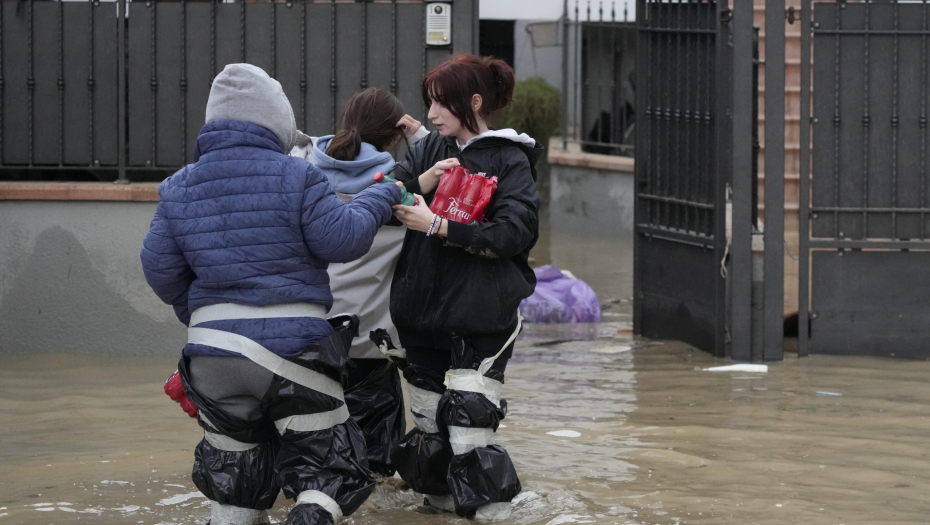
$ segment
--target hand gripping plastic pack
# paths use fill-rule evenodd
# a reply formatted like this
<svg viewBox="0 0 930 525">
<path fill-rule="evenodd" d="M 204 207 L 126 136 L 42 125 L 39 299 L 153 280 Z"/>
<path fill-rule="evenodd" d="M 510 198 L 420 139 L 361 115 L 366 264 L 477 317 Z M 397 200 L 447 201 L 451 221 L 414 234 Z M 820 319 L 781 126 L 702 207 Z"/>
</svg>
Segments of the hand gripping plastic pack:
<svg viewBox="0 0 930 525">
<path fill-rule="evenodd" d="M 430 210 L 437 215 L 448 220 L 467 224 L 476 221 L 481 222 L 484 218 L 485 210 L 497 188 L 498 180 L 496 176 L 489 177 L 482 173 L 473 174 L 463 167 L 459 166 L 445 171 L 441 179 L 434 198 L 430 206 Z"/>
</svg>

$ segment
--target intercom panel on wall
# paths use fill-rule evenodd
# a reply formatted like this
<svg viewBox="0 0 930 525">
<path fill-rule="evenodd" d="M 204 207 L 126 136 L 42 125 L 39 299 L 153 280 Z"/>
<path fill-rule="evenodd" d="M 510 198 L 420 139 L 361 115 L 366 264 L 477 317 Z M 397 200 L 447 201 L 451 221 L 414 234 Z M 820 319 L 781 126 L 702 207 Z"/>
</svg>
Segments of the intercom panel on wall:
<svg viewBox="0 0 930 525">
<path fill-rule="evenodd" d="M 426 4 L 426 44 L 433 46 L 442 46 L 451 45 L 452 41 L 451 34 L 451 24 L 452 7 L 451 3 L 437 2 Z"/>
</svg>

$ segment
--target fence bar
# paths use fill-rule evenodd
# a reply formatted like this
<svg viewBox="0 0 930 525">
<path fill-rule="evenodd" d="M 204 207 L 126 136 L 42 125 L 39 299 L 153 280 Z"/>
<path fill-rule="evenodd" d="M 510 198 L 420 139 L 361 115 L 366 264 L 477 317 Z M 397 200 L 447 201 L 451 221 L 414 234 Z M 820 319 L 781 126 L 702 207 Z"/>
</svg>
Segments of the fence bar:
<svg viewBox="0 0 930 525">
<path fill-rule="evenodd" d="M 396 95 L 398 86 L 397 79 L 397 0 L 392 0 L 392 32 L 391 75 L 391 81 L 390 86 L 392 94 Z"/>
<path fill-rule="evenodd" d="M 568 0 L 564 0 L 563 7 L 562 34 L 562 100 L 561 131 L 563 151 L 567 151 L 568 142 L 567 135 L 568 126 L 567 122 L 568 116 L 568 106 L 570 98 L 568 95 L 568 87 L 569 83 L 568 78 L 569 46 L 569 29 L 570 25 L 569 21 Z M 2 87 L 0 87 L 0 95 L 2 95 Z M 0 121 L 2 121 L 2 113 L 0 113 Z M 0 130 L 0 138 L 2 138 L 2 130 Z M 392 78 L 392 87 L 395 81 Z M 395 5 L 396 7 L 396 0 L 394 0 Z"/>
<path fill-rule="evenodd" d="M 87 101 L 88 99 L 88 165 L 93 166 L 98 164 L 95 160 L 94 95 L 95 84 L 94 69 L 94 48 L 95 40 L 94 36 L 95 28 L 95 7 L 97 4 L 96 0 L 88 0 L 88 58 Z M 0 122 L 2 122 L 2 113 L 0 113 Z M 0 158 L 0 165 L 2 165 L 2 158 Z"/>
<path fill-rule="evenodd" d="M 731 269 L 728 276 L 731 280 L 731 334 L 732 338 L 731 359 L 742 361 L 759 361 L 762 357 L 752 345 L 752 198 L 752 149 L 753 59 L 753 0 L 734 0 L 732 28 L 733 33 L 732 116 L 732 161 L 733 165 L 732 188 L 732 226 Z"/>
<path fill-rule="evenodd" d="M 869 149 L 871 136 L 870 117 L 870 36 L 866 33 L 863 39 L 863 50 L 864 62 L 863 75 L 864 79 L 863 84 L 863 167 L 862 200 L 863 239 L 867 239 L 869 235 L 868 221 L 869 193 L 869 170 L 870 166 Z M 865 23 L 867 32 L 871 21 L 870 12 L 871 2 L 865 1 Z M 837 225 L 838 237 L 842 237 L 842 232 L 838 231 L 839 218 L 837 217 Z M 837 200 L 836 207 L 841 206 Z"/>
<path fill-rule="evenodd" d="M 582 128 L 581 99 L 581 73 L 583 53 L 582 52 L 582 26 L 579 14 L 579 5 L 578 0 L 576 0 L 575 38 L 576 44 L 574 52 L 574 65 L 573 72 L 575 80 L 574 119 L 573 118 L 575 140 L 581 140 L 582 135 L 581 126 Z M 588 17 L 590 20 L 590 3 L 589 5 Z"/>
<path fill-rule="evenodd" d="M 157 74 L 157 0 L 150 0 L 145 4 L 151 7 L 152 11 L 151 16 L 151 75 L 150 85 L 152 93 L 151 116 L 152 120 L 151 125 L 151 158 L 146 164 L 151 167 L 158 166 L 157 157 L 157 91 L 158 87 Z"/>
<path fill-rule="evenodd" d="M 181 103 L 180 114 L 181 145 L 180 156 L 180 165 L 187 165 L 187 126 L 186 122 L 187 112 L 187 78 L 186 74 L 187 68 L 187 29 L 186 25 L 187 13 L 187 0 L 181 0 L 181 27 L 182 37 L 180 42 L 181 52 L 181 71 L 179 83 Z"/>
<path fill-rule="evenodd" d="M 337 36 L 336 29 L 336 0 L 331 0 L 331 73 L 330 86 L 332 106 L 331 109 L 331 129 L 335 132 L 337 129 L 336 125 L 337 103 L 336 94 L 337 90 L 336 73 L 336 40 Z"/>
<path fill-rule="evenodd" d="M 127 66 L 126 47 L 126 26 L 127 18 L 126 14 L 127 0 L 117 0 L 117 7 L 118 41 L 117 45 L 118 53 L 117 59 L 118 79 L 118 133 L 117 137 L 119 173 L 117 181 L 118 184 L 128 184 L 127 169 L 128 144 L 127 135 L 128 125 L 127 105 L 128 101 L 126 71 Z"/>
<path fill-rule="evenodd" d="M 693 164 L 692 153 L 692 136 L 696 131 L 692 118 L 692 95 L 696 95 L 696 90 L 691 89 L 692 70 L 688 69 L 685 78 L 685 83 L 683 89 L 683 98 L 684 114 L 683 112 L 685 138 L 682 158 L 684 167 L 682 173 L 684 177 L 684 198 L 689 201 L 695 201 L 692 180 L 695 174 L 690 168 Z M 691 208 L 684 208 L 683 227 L 686 231 L 696 231 L 693 214 Z M 695 39 L 689 35 L 685 39 L 684 47 L 686 52 L 685 59 L 686 68 L 690 68 L 692 64 L 692 48 Z M 687 10 L 686 27 L 695 27 L 697 23 L 694 19 L 694 10 L 689 3 L 679 7 Z"/>
<path fill-rule="evenodd" d="M 723 261 L 726 254 L 726 188 L 730 174 L 725 172 L 722 160 L 728 155 L 729 139 L 726 135 L 726 126 L 722 125 L 728 114 L 729 100 L 719 94 L 719 88 L 714 96 L 713 119 L 716 123 L 714 141 L 715 152 L 711 161 L 712 186 L 713 190 L 711 194 L 716 208 L 709 216 L 713 225 L 714 249 L 714 261 Z M 716 357 L 725 357 L 726 343 L 725 337 L 727 320 L 727 284 L 725 278 L 718 272 L 714 272 L 715 292 L 714 353 Z M 726 79 L 729 65 L 727 58 L 730 51 L 727 41 L 718 41 L 713 48 L 716 52 L 715 59 L 714 78 Z M 725 20 L 729 4 L 728 0 L 717 0 L 716 5 L 716 13 L 715 22 L 718 28 L 718 38 L 728 33 Z M 751 0 L 738 0 L 745 3 Z"/>
<path fill-rule="evenodd" d="M 891 154 L 892 158 L 892 208 L 896 208 L 898 200 L 898 186 L 897 182 L 898 174 L 898 133 L 899 117 L 898 113 L 899 55 L 899 12 L 900 10 L 898 0 L 893 0 L 893 7 L 894 33 L 893 40 L 892 106 L 892 150 Z M 897 231 L 897 214 L 893 211 L 891 212 L 892 228 L 892 238 L 898 238 Z"/>
<path fill-rule="evenodd" d="M 368 52 L 367 36 L 368 32 L 368 1 L 362 1 L 362 11 L 361 15 L 362 19 L 361 28 L 362 37 L 361 48 L 362 55 L 361 62 L 362 67 L 360 85 L 361 89 L 366 89 L 368 86 L 368 80 L 367 76 L 368 70 L 367 58 Z"/>
<path fill-rule="evenodd" d="M 64 31 L 63 24 L 63 6 L 64 2 L 58 2 L 58 74 L 57 85 L 58 89 L 59 115 L 58 123 L 59 133 L 58 141 L 59 151 L 59 156 L 58 165 L 63 167 L 64 163 L 64 64 L 63 35 Z"/>
<path fill-rule="evenodd" d="M 711 105 L 718 97 L 713 97 L 714 77 L 715 71 L 711 71 L 712 56 L 711 52 L 714 47 L 714 42 L 718 34 L 715 32 L 705 40 L 705 59 L 709 63 L 703 68 L 705 93 L 704 94 L 704 148 L 705 154 L 704 175 L 701 179 L 700 193 L 714 203 L 715 197 L 712 189 L 714 183 L 713 175 L 715 171 L 715 155 L 711 153 L 715 138 L 711 134 L 714 113 L 716 109 Z M 719 24 L 720 16 L 722 8 L 718 7 L 715 10 L 715 3 L 707 0 L 707 17 L 713 27 Z M 715 231 L 713 220 L 714 216 L 713 211 L 704 213 L 702 233 L 709 233 L 713 235 Z"/>
<path fill-rule="evenodd" d="M 210 33 L 210 41 L 211 47 L 210 51 L 211 55 L 211 88 L 212 86 L 212 82 L 217 73 L 216 66 L 216 8 L 218 0 L 211 0 Z"/>
<path fill-rule="evenodd" d="M 882 240 L 865 241 L 857 240 L 833 240 L 811 239 L 808 246 L 813 249 L 846 250 L 887 250 L 930 251 L 930 242 L 922 241 Z"/>
<path fill-rule="evenodd" d="M 833 176 L 834 206 L 840 206 L 839 193 L 840 135 L 840 126 L 841 122 L 840 111 L 840 61 L 841 55 L 840 48 L 840 34 L 836 33 L 834 37 L 834 116 L 833 123 L 834 127 Z M 839 239 L 839 216 L 835 212 L 834 217 L 834 237 Z M 841 9 L 836 9 L 835 18 L 835 23 L 838 30 L 841 26 Z"/>
<path fill-rule="evenodd" d="M 928 81 L 927 70 L 927 35 L 922 35 L 921 52 L 921 85 L 922 89 L 921 102 L 921 114 L 919 122 L 921 131 L 920 175 L 921 179 L 920 202 L 920 206 L 926 206 L 927 150 L 927 85 Z M 928 25 L 927 0 L 922 0 L 922 27 L 925 31 Z M 926 214 L 921 212 L 921 239 L 926 239 Z"/>
<path fill-rule="evenodd" d="M 4 165 L 4 137 L 3 133 L 4 113 L 4 88 L 3 65 L 3 60 L 4 50 L 2 37 L 4 28 L 3 7 L 0 3 L 0 166 Z"/>
<path fill-rule="evenodd" d="M 27 85 L 29 93 L 28 109 L 29 119 L 28 127 L 29 129 L 29 166 L 33 167 L 35 158 L 34 143 L 34 135 L 35 119 L 34 115 L 35 103 L 34 53 L 34 0 L 29 0 L 28 5 L 29 14 L 28 31 L 28 70 Z"/>
<path fill-rule="evenodd" d="M 240 62 L 246 63 L 246 8 L 244 0 L 239 0 L 240 10 Z"/>
<path fill-rule="evenodd" d="M 802 0 L 800 21 L 801 31 L 800 81 L 801 85 L 800 98 L 800 135 L 799 232 L 798 324 L 799 328 L 798 341 L 798 357 L 805 357 L 810 354 L 809 335 L 809 278 L 810 256 L 809 242 L 810 230 L 810 181 L 811 147 L 810 131 L 811 127 L 811 113 L 810 109 L 811 89 L 811 0 Z"/>
<path fill-rule="evenodd" d="M 277 3 L 272 1 L 271 6 L 270 34 L 271 52 L 271 72 L 270 76 L 273 78 L 277 78 L 276 72 L 277 54 L 276 35 Z"/>
<path fill-rule="evenodd" d="M 782 360 L 784 356 L 783 340 L 784 322 L 784 195 L 785 149 L 785 0 L 766 0 L 765 78 L 765 171 L 764 288 L 764 348 L 762 357 L 766 360 Z"/>
<path fill-rule="evenodd" d="M 307 39 L 306 21 L 307 17 L 307 3 L 311 0 L 301 0 L 301 68 L 299 85 L 301 94 L 300 100 L 301 130 L 307 131 L 307 88 L 306 63 L 307 59 L 306 55 Z"/>
</svg>

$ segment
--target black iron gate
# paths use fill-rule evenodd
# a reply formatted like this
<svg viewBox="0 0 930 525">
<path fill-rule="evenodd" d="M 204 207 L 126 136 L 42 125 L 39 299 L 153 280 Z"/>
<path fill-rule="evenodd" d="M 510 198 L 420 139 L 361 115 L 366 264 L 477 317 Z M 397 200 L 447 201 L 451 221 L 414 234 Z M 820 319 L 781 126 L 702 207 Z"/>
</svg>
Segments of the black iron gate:
<svg viewBox="0 0 930 525">
<path fill-rule="evenodd" d="M 637 70 L 637 100 L 634 331 L 653 338 L 677 339 L 722 356 L 725 352 L 726 290 L 721 268 L 726 249 L 726 193 L 729 149 L 726 87 L 731 59 L 720 19 L 727 11 L 727 4 L 713 1 L 687 2 L 640 0 L 637 4 L 638 45 Z"/>
<path fill-rule="evenodd" d="M 928 73 L 930 57 L 930 5 L 926 2 L 826 2 L 805 0 L 802 6 L 802 117 L 801 145 L 809 144 L 813 130 L 812 148 L 801 147 L 800 233 L 801 251 L 799 292 L 801 319 L 809 320 L 809 338 L 802 322 L 799 343 L 800 352 L 930 358 L 930 271 L 928 176 Z"/>
<path fill-rule="evenodd" d="M 218 0 L 72 1 L 0 0 L 0 178 L 56 178 L 48 173 L 81 170 L 95 179 L 131 181 L 158 180 L 189 161 L 194 141 L 201 126 L 212 79 L 228 63 L 247 61 L 260 67 L 279 80 L 293 106 L 299 127 L 311 134 L 329 134 L 335 127 L 338 112 L 352 92 L 368 86 L 378 86 L 395 92 L 413 116 L 426 120 L 418 85 L 427 68 L 455 52 L 477 52 L 478 0 L 455 0 L 452 4 L 452 46 L 426 47 L 426 0 L 298 0 L 230 3 Z"/>
</svg>

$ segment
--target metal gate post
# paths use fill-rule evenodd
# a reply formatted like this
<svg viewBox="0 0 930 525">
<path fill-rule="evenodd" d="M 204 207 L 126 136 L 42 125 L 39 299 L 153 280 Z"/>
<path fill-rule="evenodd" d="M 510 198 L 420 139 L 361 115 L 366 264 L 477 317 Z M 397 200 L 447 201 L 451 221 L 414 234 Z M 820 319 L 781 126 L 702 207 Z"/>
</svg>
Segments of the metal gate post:
<svg viewBox="0 0 930 525">
<path fill-rule="evenodd" d="M 118 28 L 117 32 L 118 38 L 117 46 L 118 54 L 117 60 L 118 90 L 118 174 L 117 184 L 126 184 L 130 182 L 127 177 L 127 149 L 128 145 L 127 110 L 128 92 L 126 74 L 127 69 L 126 40 L 126 27 L 127 19 L 126 12 L 127 0 L 118 0 L 117 20 Z"/>
<path fill-rule="evenodd" d="M 765 72 L 765 151 L 764 272 L 764 327 L 763 358 L 768 361 L 784 359 L 783 337 L 784 325 L 784 200 L 785 146 L 785 0 L 766 0 Z"/>
<path fill-rule="evenodd" d="M 753 111 L 753 35 L 753 0 L 734 0 L 732 28 L 733 36 L 732 114 L 732 225 L 730 257 L 731 263 L 728 277 L 731 281 L 730 292 L 731 359 L 745 361 L 752 361 L 751 344 L 751 324 L 752 302 L 751 298 L 752 248 L 752 157 L 754 150 L 752 143 Z"/>
<path fill-rule="evenodd" d="M 800 103 L 800 145 L 799 240 L 798 327 L 798 356 L 804 357 L 809 355 L 809 328 L 810 324 L 809 303 L 809 274 L 810 254 L 809 245 L 810 223 L 810 166 L 811 144 L 810 134 L 812 117 L 810 111 L 811 89 L 811 0 L 802 0 L 800 24 L 801 24 Z"/>
</svg>

